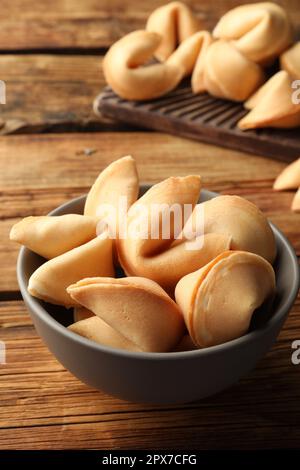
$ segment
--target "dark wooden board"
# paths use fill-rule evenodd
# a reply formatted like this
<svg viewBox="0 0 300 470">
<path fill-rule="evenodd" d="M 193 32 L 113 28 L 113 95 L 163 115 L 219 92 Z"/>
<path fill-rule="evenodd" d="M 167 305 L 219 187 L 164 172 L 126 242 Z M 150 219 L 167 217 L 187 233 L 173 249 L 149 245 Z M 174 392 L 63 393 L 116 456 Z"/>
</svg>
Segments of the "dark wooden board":
<svg viewBox="0 0 300 470">
<path fill-rule="evenodd" d="M 261 129 L 246 131 L 239 130 L 236 124 L 247 112 L 242 104 L 215 98 L 206 93 L 197 95 L 193 94 L 188 83 L 183 83 L 177 89 L 158 99 L 146 102 L 127 101 L 118 97 L 108 86 L 96 99 L 94 105 L 95 113 L 131 124 L 194 139 L 228 148 L 236 149 L 288 162 L 293 160 L 300 155 L 300 129 Z"/>
</svg>

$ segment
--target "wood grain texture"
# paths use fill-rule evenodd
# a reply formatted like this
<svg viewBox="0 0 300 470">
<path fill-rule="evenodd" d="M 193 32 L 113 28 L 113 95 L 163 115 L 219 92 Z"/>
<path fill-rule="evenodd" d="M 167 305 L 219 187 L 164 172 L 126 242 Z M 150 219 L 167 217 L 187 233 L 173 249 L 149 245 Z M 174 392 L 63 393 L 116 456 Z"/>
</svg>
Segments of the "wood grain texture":
<svg viewBox="0 0 300 470">
<path fill-rule="evenodd" d="M 0 78 L 6 82 L 6 105 L 1 105 L 0 112 L 0 135 L 21 132 L 31 133 L 48 130 L 91 130 L 109 128 L 110 120 L 98 118 L 93 111 L 93 100 L 105 84 L 101 67 L 102 57 L 90 55 L 9 55 L 1 55 L 0 66 Z"/>
<path fill-rule="evenodd" d="M 100 171 L 114 159 L 131 153 L 136 159 L 141 182 L 153 183 L 172 175 L 201 174 L 203 182 L 203 187 L 223 193 L 239 194 L 253 201 L 281 228 L 295 246 L 296 251 L 300 255 L 300 243 L 299 234 L 300 214 L 295 214 L 290 211 L 290 206 L 293 196 L 293 192 L 279 193 L 272 191 L 273 180 L 284 167 L 283 163 L 195 142 L 158 133 L 128 132 L 102 132 L 102 133 L 31 135 L 33 136 L 11 136 L 3 139 L 0 150 L 0 264 L 5 270 L 5 275 L 0 277 L 0 293 L 18 290 L 15 273 L 15 263 L 19 247 L 8 240 L 9 232 L 12 225 L 21 218 L 30 215 L 43 215 L 69 199 L 86 193 Z"/>
<path fill-rule="evenodd" d="M 172 407 L 134 404 L 122 401 L 86 387 L 62 368 L 37 336 L 22 301 L 0 302 L 0 339 L 5 342 L 7 350 L 7 363 L 0 366 L 0 449 L 62 449 L 66 448 L 127 449 L 157 449 L 166 448 L 176 449 L 255 448 L 298 447 L 300 437 L 300 382 L 299 367 L 291 364 L 291 341 L 300 338 L 300 298 L 289 316 L 276 344 L 253 372 L 229 390 L 196 403 Z"/>
<path fill-rule="evenodd" d="M 120 37 L 133 30 L 143 28 L 148 16 L 153 9 L 168 2 L 160 0 L 146 0 L 142 1 L 128 0 L 103 0 L 99 1 L 91 0 L 50 0 L 52 2 L 31 0 L 2 0 L 0 15 L 0 50 L 30 50 L 80 48 L 98 48 L 107 47 Z M 255 3 L 255 0 L 215 0 L 213 3 L 195 0 L 185 0 L 185 3 L 190 5 L 200 20 L 203 28 L 212 28 L 220 16 L 229 9 L 239 4 L 248 3 Z M 298 0 L 279 0 L 278 3 L 287 8 L 295 22 L 300 22 L 300 14 Z"/>
<path fill-rule="evenodd" d="M 29 0 L 24 4 L 23 0 L 3 0 L 1 4 L 0 19 L 0 50 L 7 52 L 17 50 L 21 51 L 36 49 L 44 54 L 2 54 L 0 64 L 0 79 L 6 81 L 7 93 L 7 104 L 0 107 L 0 135 L 15 133 L 29 133 L 45 131 L 71 131 L 112 129 L 119 130 L 124 128 L 124 124 L 119 124 L 107 118 L 96 116 L 92 108 L 94 99 L 100 92 L 105 84 L 101 68 L 102 56 L 83 53 L 85 47 L 101 47 L 109 45 L 126 32 L 143 26 L 150 11 L 164 2 L 158 1 L 136 2 L 132 0 L 117 0 L 96 2 L 95 0 L 70 0 L 66 1 L 56 0 L 47 3 L 47 9 L 44 1 Z M 229 8 L 239 3 L 232 0 L 214 2 L 214 9 L 207 2 L 188 1 L 195 9 L 199 17 L 203 19 L 203 26 L 213 26 L 219 16 Z M 295 21 L 300 23 L 300 14 L 296 4 L 298 0 L 285 0 L 284 5 L 288 7 Z M 65 48 L 74 48 L 79 55 L 65 55 Z M 60 50 L 61 55 L 46 54 L 50 50 Z"/>
<path fill-rule="evenodd" d="M 7 83 L 7 104 L 0 107 L 0 134 L 31 133 L 46 131 L 102 130 L 102 133 L 40 134 L 0 137 L 0 341 L 4 341 L 7 349 L 7 364 L 0 364 L 0 449 L 140 449 L 175 449 L 258 448 L 297 447 L 300 441 L 300 382 L 299 367 L 291 364 L 291 341 L 300 338 L 300 298 L 296 303 L 275 346 L 254 371 L 234 387 L 214 397 L 192 404 L 172 407 L 131 404 L 90 389 L 64 370 L 39 339 L 25 308 L 19 297 L 15 268 L 18 246 L 8 241 L 10 227 L 22 217 L 46 213 L 63 202 L 86 192 L 100 171 L 114 159 L 130 153 L 136 158 L 141 181 L 153 183 L 172 175 L 202 174 L 204 187 L 226 194 L 239 194 L 256 203 L 288 236 L 300 255 L 299 225 L 300 216 L 289 211 L 293 193 L 273 193 L 271 184 L 285 164 L 235 151 L 227 150 L 158 133 L 142 132 L 106 132 L 119 129 L 115 124 L 95 116 L 92 109 L 92 101 L 104 85 L 100 53 L 125 33 L 144 26 L 148 14 L 156 7 L 167 2 L 159 0 L 51 0 L 1 0 L 0 17 L 0 78 Z M 188 0 L 205 27 L 212 28 L 220 15 L 233 6 L 255 0 L 216 0 L 212 2 Z M 300 23 L 299 0 L 283 0 L 279 2 L 288 8 L 295 23 Z"/>
</svg>

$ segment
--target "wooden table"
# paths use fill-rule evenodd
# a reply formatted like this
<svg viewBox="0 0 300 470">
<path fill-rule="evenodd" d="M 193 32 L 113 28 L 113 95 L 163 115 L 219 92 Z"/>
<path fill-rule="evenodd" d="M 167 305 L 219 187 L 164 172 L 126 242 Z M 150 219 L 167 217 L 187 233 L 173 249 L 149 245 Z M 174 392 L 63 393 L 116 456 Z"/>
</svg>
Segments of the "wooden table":
<svg viewBox="0 0 300 470">
<path fill-rule="evenodd" d="M 91 389 L 81 383 L 59 364 L 37 336 L 19 293 L 15 272 L 18 247 L 8 240 L 9 229 L 17 220 L 30 214 L 44 214 L 69 199 L 85 193 L 101 169 L 114 159 L 130 153 L 136 158 L 142 182 L 155 182 L 171 175 L 201 174 L 205 187 L 226 194 L 239 194 L 256 203 L 289 238 L 300 256 L 300 216 L 289 211 L 292 193 L 273 193 L 271 184 L 285 164 L 256 156 L 223 149 L 163 134 L 141 131 L 95 117 L 92 110 L 92 101 L 104 84 L 101 68 L 102 56 L 108 46 L 123 33 L 143 26 L 148 13 L 162 1 L 105 0 L 97 2 L 93 0 L 44 1 L 2 0 L 0 12 L 0 78 L 7 84 L 7 105 L 0 105 L 2 135 L 0 142 L 0 339 L 7 344 L 7 364 L 0 366 L 0 449 L 80 449 L 85 448 L 108 449 L 170 448 L 187 449 L 300 447 L 300 367 L 291 364 L 291 341 L 300 338 L 300 298 L 296 303 L 275 346 L 252 373 L 231 389 L 200 402 L 179 406 L 149 406 L 127 403 Z M 206 25 L 211 27 L 222 12 L 241 1 L 201 2 L 194 0 L 189 2 Z M 295 21 L 300 24 L 299 0 L 286 0 L 281 3 L 289 7 Z"/>
</svg>

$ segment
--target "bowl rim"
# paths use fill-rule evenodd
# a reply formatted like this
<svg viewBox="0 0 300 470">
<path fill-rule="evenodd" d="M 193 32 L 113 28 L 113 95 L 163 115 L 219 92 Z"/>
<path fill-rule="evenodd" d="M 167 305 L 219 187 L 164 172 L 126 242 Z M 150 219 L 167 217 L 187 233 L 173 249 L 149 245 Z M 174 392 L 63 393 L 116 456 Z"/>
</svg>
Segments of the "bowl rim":
<svg viewBox="0 0 300 470">
<path fill-rule="evenodd" d="M 152 360 L 181 360 L 209 356 L 212 354 L 223 352 L 228 349 L 238 348 L 240 345 L 249 343 L 258 340 L 280 320 L 287 316 L 298 294 L 300 283 L 300 271 L 297 256 L 291 243 L 281 231 L 270 220 L 269 222 L 274 234 L 280 239 L 292 260 L 293 277 L 293 281 L 290 292 L 279 309 L 278 308 L 265 325 L 257 330 L 253 330 L 240 337 L 221 344 L 191 351 L 165 352 L 153 352 L 131 351 L 116 348 L 100 344 L 79 335 L 71 331 L 50 315 L 46 309 L 40 304 L 40 300 L 35 298 L 29 294 L 24 278 L 23 267 L 25 256 L 32 251 L 23 246 L 20 250 L 17 261 L 17 278 L 21 293 L 26 305 L 29 310 L 33 310 L 35 315 L 43 322 L 57 333 L 67 337 L 71 341 L 79 342 L 83 346 L 88 347 L 97 352 L 119 356 L 130 359 Z M 74 204 L 85 200 L 86 194 L 72 199 L 62 204 L 50 212 L 48 215 L 55 215 L 58 211 L 64 211 Z M 200 192 L 209 196 L 209 198 L 219 196 L 220 194 L 203 188 Z M 146 190 L 153 185 L 148 184 L 140 185 L 140 189 Z"/>
</svg>

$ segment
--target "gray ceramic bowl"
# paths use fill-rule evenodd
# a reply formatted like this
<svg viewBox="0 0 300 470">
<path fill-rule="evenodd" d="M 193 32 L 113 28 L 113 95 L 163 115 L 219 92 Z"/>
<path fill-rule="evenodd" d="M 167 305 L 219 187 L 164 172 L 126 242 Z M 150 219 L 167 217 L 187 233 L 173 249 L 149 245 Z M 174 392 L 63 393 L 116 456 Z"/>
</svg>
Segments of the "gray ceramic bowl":
<svg viewBox="0 0 300 470">
<path fill-rule="evenodd" d="M 278 254 L 275 265 L 277 284 L 277 294 L 270 314 L 266 315 L 260 313 L 253 322 L 249 332 L 241 338 L 216 346 L 197 351 L 169 353 L 138 353 L 115 349 L 97 344 L 70 331 L 64 326 L 72 323 L 71 311 L 45 303 L 29 295 L 27 286 L 30 275 L 44 260 L 24 247 L 20 251 L 17 268 L 18 280 L 23 297 L 38 333 L 58 360 L 72 373 L 82 381 L 91 386 L 121 398 L 131 401 L 157 403 L 180 403 L 194 401 L 216 393 L 232 385 L 254 368 L 257 362 L 272 346 L 296 298 L 299 286 L 299 270 L 297 258 L 291 245 L 278 229 L 272 226 L 276 239 Z M 85 197 L 72 200 L 55 210 L 50 214 L 57 215 L 69 213 L 82 213 Z M 201 200 L 211 199 L 217 194 L 203 190 Z M 141 193 L 146 191 L 147 187 L 143 187 Z"/>
</svg>

